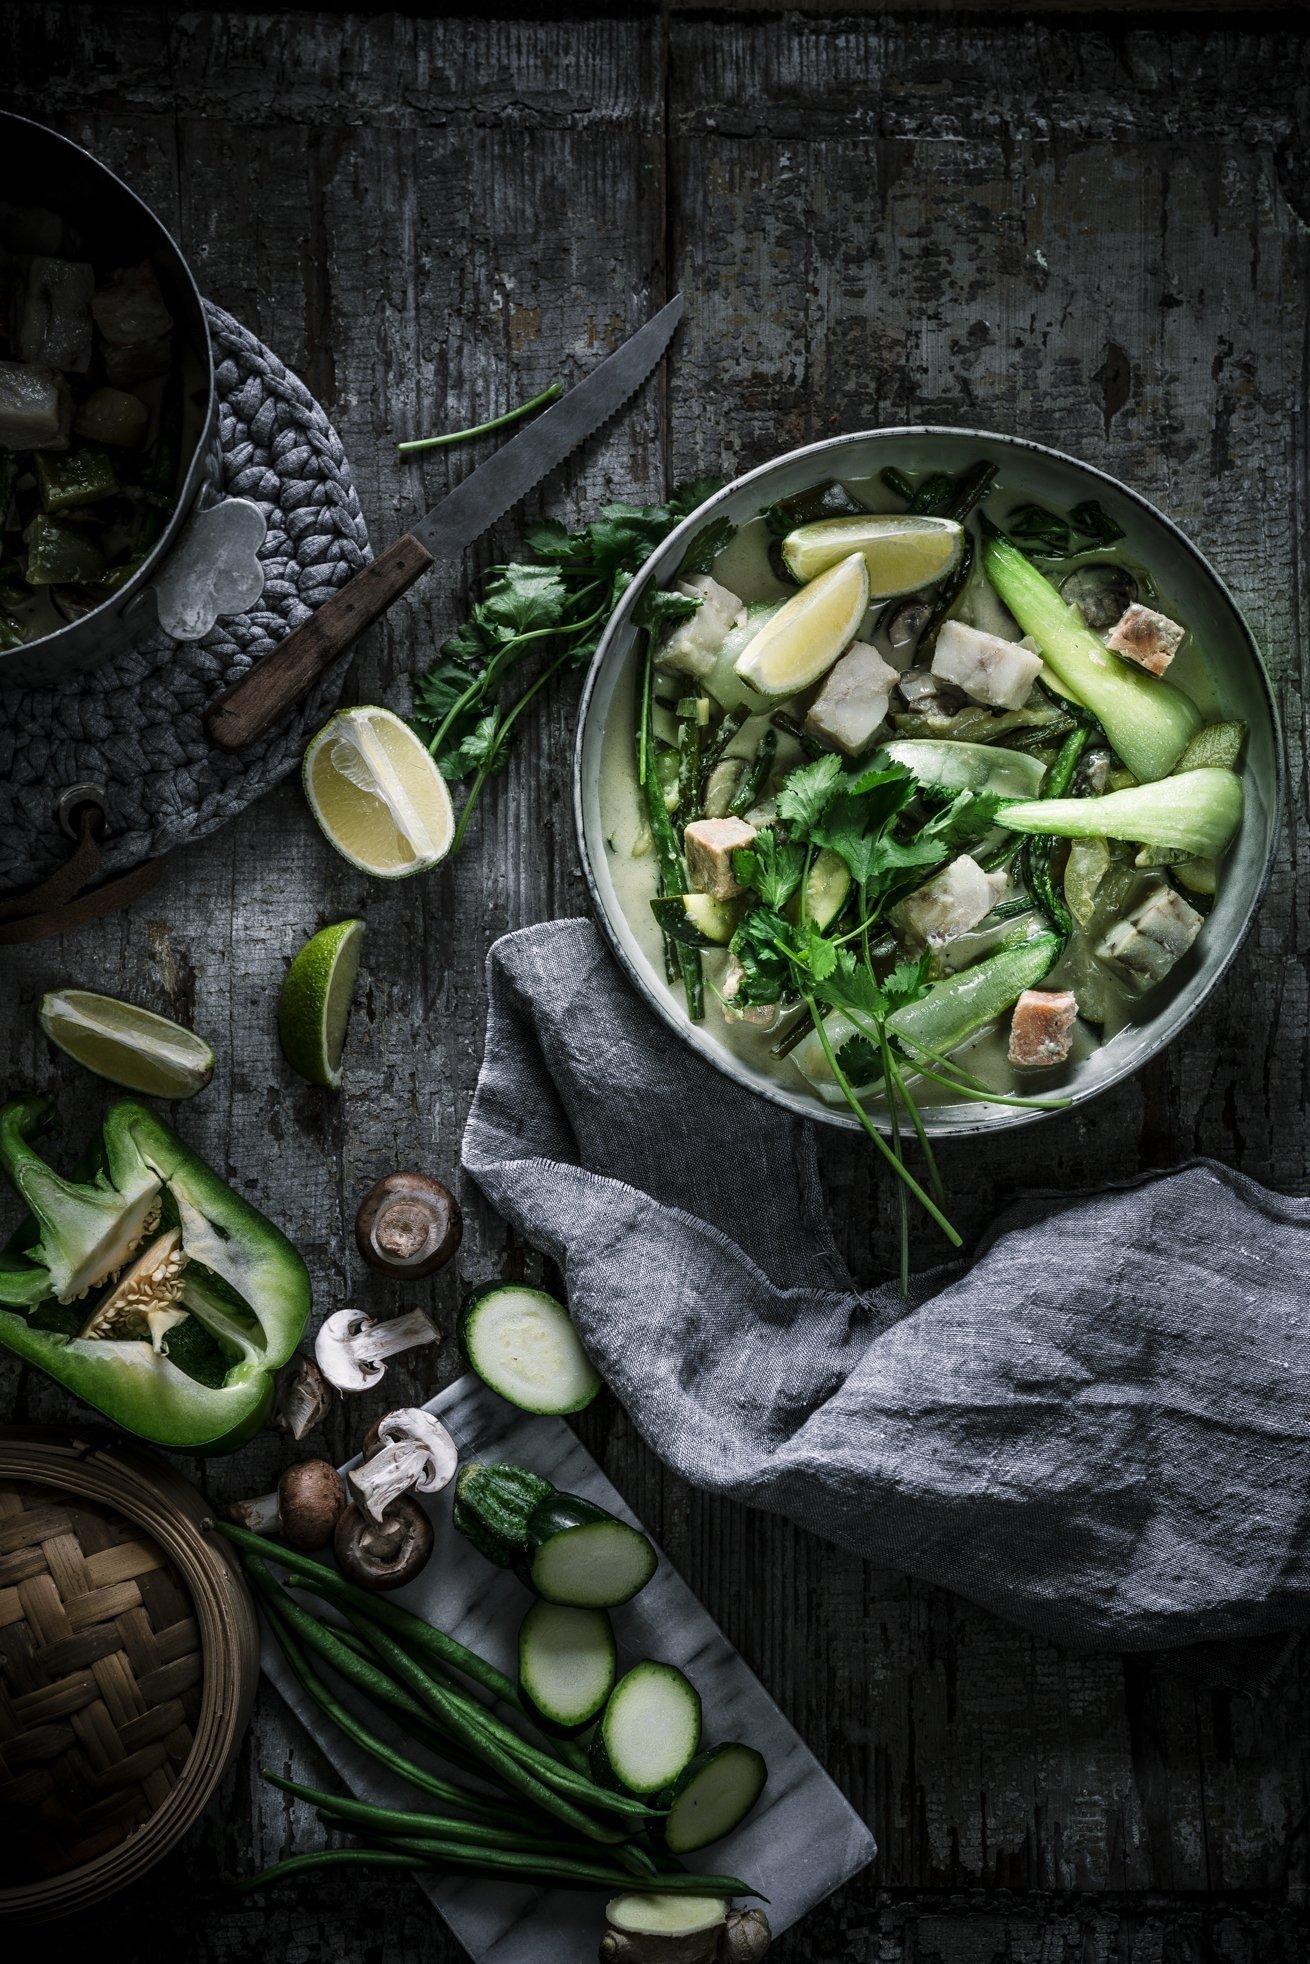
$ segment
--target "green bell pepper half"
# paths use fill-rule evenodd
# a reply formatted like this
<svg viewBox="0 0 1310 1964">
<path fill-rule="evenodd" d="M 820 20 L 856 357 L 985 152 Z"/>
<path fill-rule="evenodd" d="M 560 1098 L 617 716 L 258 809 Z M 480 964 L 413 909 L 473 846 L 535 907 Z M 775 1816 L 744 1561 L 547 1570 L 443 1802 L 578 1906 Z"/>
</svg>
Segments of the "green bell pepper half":
<svg viewBox="0 0 1310 1964">
<path fill-rule="evenodd" d="M 295 1353 L 312 1304 L 309 1276 L 298 1251 L 260 1212 L 239 1196 L 162 1121 L 134 1100 L 113 1103 L 73 1177 L 64 1178 L 31 1146 L 31 1138 L 55 1121 L 53 1100 L 35 1095 L 0 1107 L 0 1164 L 29 1213 L 0 1255 L 0 1343 L 50 1376 L 123 1429 L 167 1448 L 208 1453 L 232 1450 L 260 1428 L 273 1397 L 274 1373 Z M 122 1294 L 121 1283 L 153 1248 L 181 1237 L 168 1308 L 188 1314 L 160 1337 L 77 1334 Z"/>
</svg>

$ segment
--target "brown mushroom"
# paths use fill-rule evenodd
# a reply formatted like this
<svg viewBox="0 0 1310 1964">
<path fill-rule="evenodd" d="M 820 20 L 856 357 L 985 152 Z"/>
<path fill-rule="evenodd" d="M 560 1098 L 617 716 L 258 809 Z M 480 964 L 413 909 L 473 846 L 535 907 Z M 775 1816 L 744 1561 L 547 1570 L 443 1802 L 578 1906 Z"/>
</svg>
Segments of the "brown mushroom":
<svg viewBox="0 0 1310 1964">
<path fill-rule="evenodd" d="M 275 1414 L 270 1422 L 271 1428 L 288 1434 L 299 1444 L 312 1429 L 324 1422 L 333 1402 L 333 1392 L 314 1359 L 300 1353 L 277 1379 Z"/>
<path fill-rule="evenodd" d="M 331 1540 L 340 1516 L 347 1505 L 346 1489 L 336 1469 L 326 1460 L 316 1459 L 295 1463 L 283 1472 L 276 1492 L 233 1504 L 228 1510 L 229 1517 L 253 1533 L 277 1532 L 292 1546 L 310 1553 L 324 1547 Z"/>
<path fill-rule="evenodd" d="M 462 1236 L 462 1215 L 456 1198 L 442 1182 L 420 1172 L 394 1172 L 377 1181 L 361 1202 L 355 1224 L 356 1245 L 363 1260 L 376 1271 L 396 1279 L 420 1279 L 436 1271 L 455 1255 Z"/>
<path fill-rule="evenodd" d="M 432 1553 L 434 1537 L 431 1523 L 421 1506 L 407 1494 L 392 1502 L 381 1523 L 373 1521 L 361 1505 L 352 1501 L 337 1520 L 334 1537 L 334 1554 L 345 1577 L 362 1587 L 383 1592 L 401 1587 L 420 1573 Z"/>
</svg>

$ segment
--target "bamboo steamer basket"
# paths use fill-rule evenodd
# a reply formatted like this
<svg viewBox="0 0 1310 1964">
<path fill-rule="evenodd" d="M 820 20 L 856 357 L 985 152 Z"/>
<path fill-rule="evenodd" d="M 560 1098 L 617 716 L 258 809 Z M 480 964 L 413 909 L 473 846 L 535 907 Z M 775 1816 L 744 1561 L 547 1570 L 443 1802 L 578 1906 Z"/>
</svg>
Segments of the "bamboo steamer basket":
<svg viewBox="0 0 1310 1964">
<path fill-rule="evenodd" d="M 0 1823 L 0 1923 L 35 1923 L 81 1910 L 141 1877 L 195 1823 L 236 1750 L 249 1718 L 259 1671 L 258 1624 L 249 1592 L 227 1545 L 207 1531 L 209 1504 L 166 1464 L 94 1433 L 38 1428 L 0 1428 Z"/>
</svg>

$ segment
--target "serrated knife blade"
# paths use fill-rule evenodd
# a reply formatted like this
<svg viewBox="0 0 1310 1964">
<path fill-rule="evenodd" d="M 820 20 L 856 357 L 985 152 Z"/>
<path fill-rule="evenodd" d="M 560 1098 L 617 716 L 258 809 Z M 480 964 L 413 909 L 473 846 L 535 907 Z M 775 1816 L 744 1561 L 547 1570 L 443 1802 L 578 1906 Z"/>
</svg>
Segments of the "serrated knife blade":
<svg viewBox="0 0 1310 1964">
<path fill-rule="evenodd" d="M 264 736 L 356 639 L 438 559 L 454 559 L 529 492 L 576 447 L 620 410 L 658 366 L 684 310 L 684 297 L 677 295 L 589 375 L 461 482 L 392 546 L 353 578 L 258 663 L 206 712 L 206 729 L 213 746 L 235 752 Z"/>
</svg>

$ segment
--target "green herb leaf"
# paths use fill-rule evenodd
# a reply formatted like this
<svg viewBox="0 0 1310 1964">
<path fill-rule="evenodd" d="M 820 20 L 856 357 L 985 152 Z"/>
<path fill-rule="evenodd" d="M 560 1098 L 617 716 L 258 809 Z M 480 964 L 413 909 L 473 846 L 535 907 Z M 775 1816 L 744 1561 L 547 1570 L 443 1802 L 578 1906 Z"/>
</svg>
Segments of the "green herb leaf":
<svg viewBox="0 0 1310 1964">
<path fill-rule="evenodd" d="M 734 1001 L 744 1006 L 775 1004 L 791 991 L 791 961 L 786 949 L 791 931 L 789 923 L 769 909 L 762 907 L 750 911 L 738 926 L 730 944 L 730 950 L 742 968 L 742 980 Z"/>
<path fill-rule="evenodd" d="M 569 595 L 559 570 L 553 567 L 515 563 L 508 566 L 502 575 L 488 590 L 483 600 L 474 610 L 477 623 L 493 639 L 513 639 L 526 633 L 559 626 Z"/>
<path fill-rule="evenodd" d="M 679 567 L 677 577 L 681 579 L 693 574 L 704 574 L 710 572 L 719 554 L 735 535 L 736 527 L 727 518 L 721 517 L 712 521 L 695 534 L 688 546 Z"/>
<path fill-rule="evenodd" d="M 799 884 L 804 869 L 805 855 L 802 846 L 792 842 L 782 842 L 771 827 L 758 832 L 754 847 L 733 851 L 733 866 L 738 880 L 758 893 L 766 908 L 778 915 Z"/>
<path fill-rule="evenodd" d="M 803 838 L 809 837 L 835 795 L 843 772 L 840 758 L 835 753 L 828 753 L 791 772 L 779 793 L 777 805 L 778 816 L 792 828 L 793 832 Z"/>
<path fill-rule="evenodd" d="M 1069 514 L 1070 522 L 1078 533 L 1102 546 L 1108 546 L 1126 537 L 1124 529 L 1105 512 L 1097 500 L 1087 500 L 1072 508 Z"/>
<path fill-rule="evenodd" d="M 691 596 L 651 586 L 641 595 L 634 613 L 634 620 L 639 627 L 657 630 L 691 616 L 701 607 L 702 601 Z"/>
</svg>

